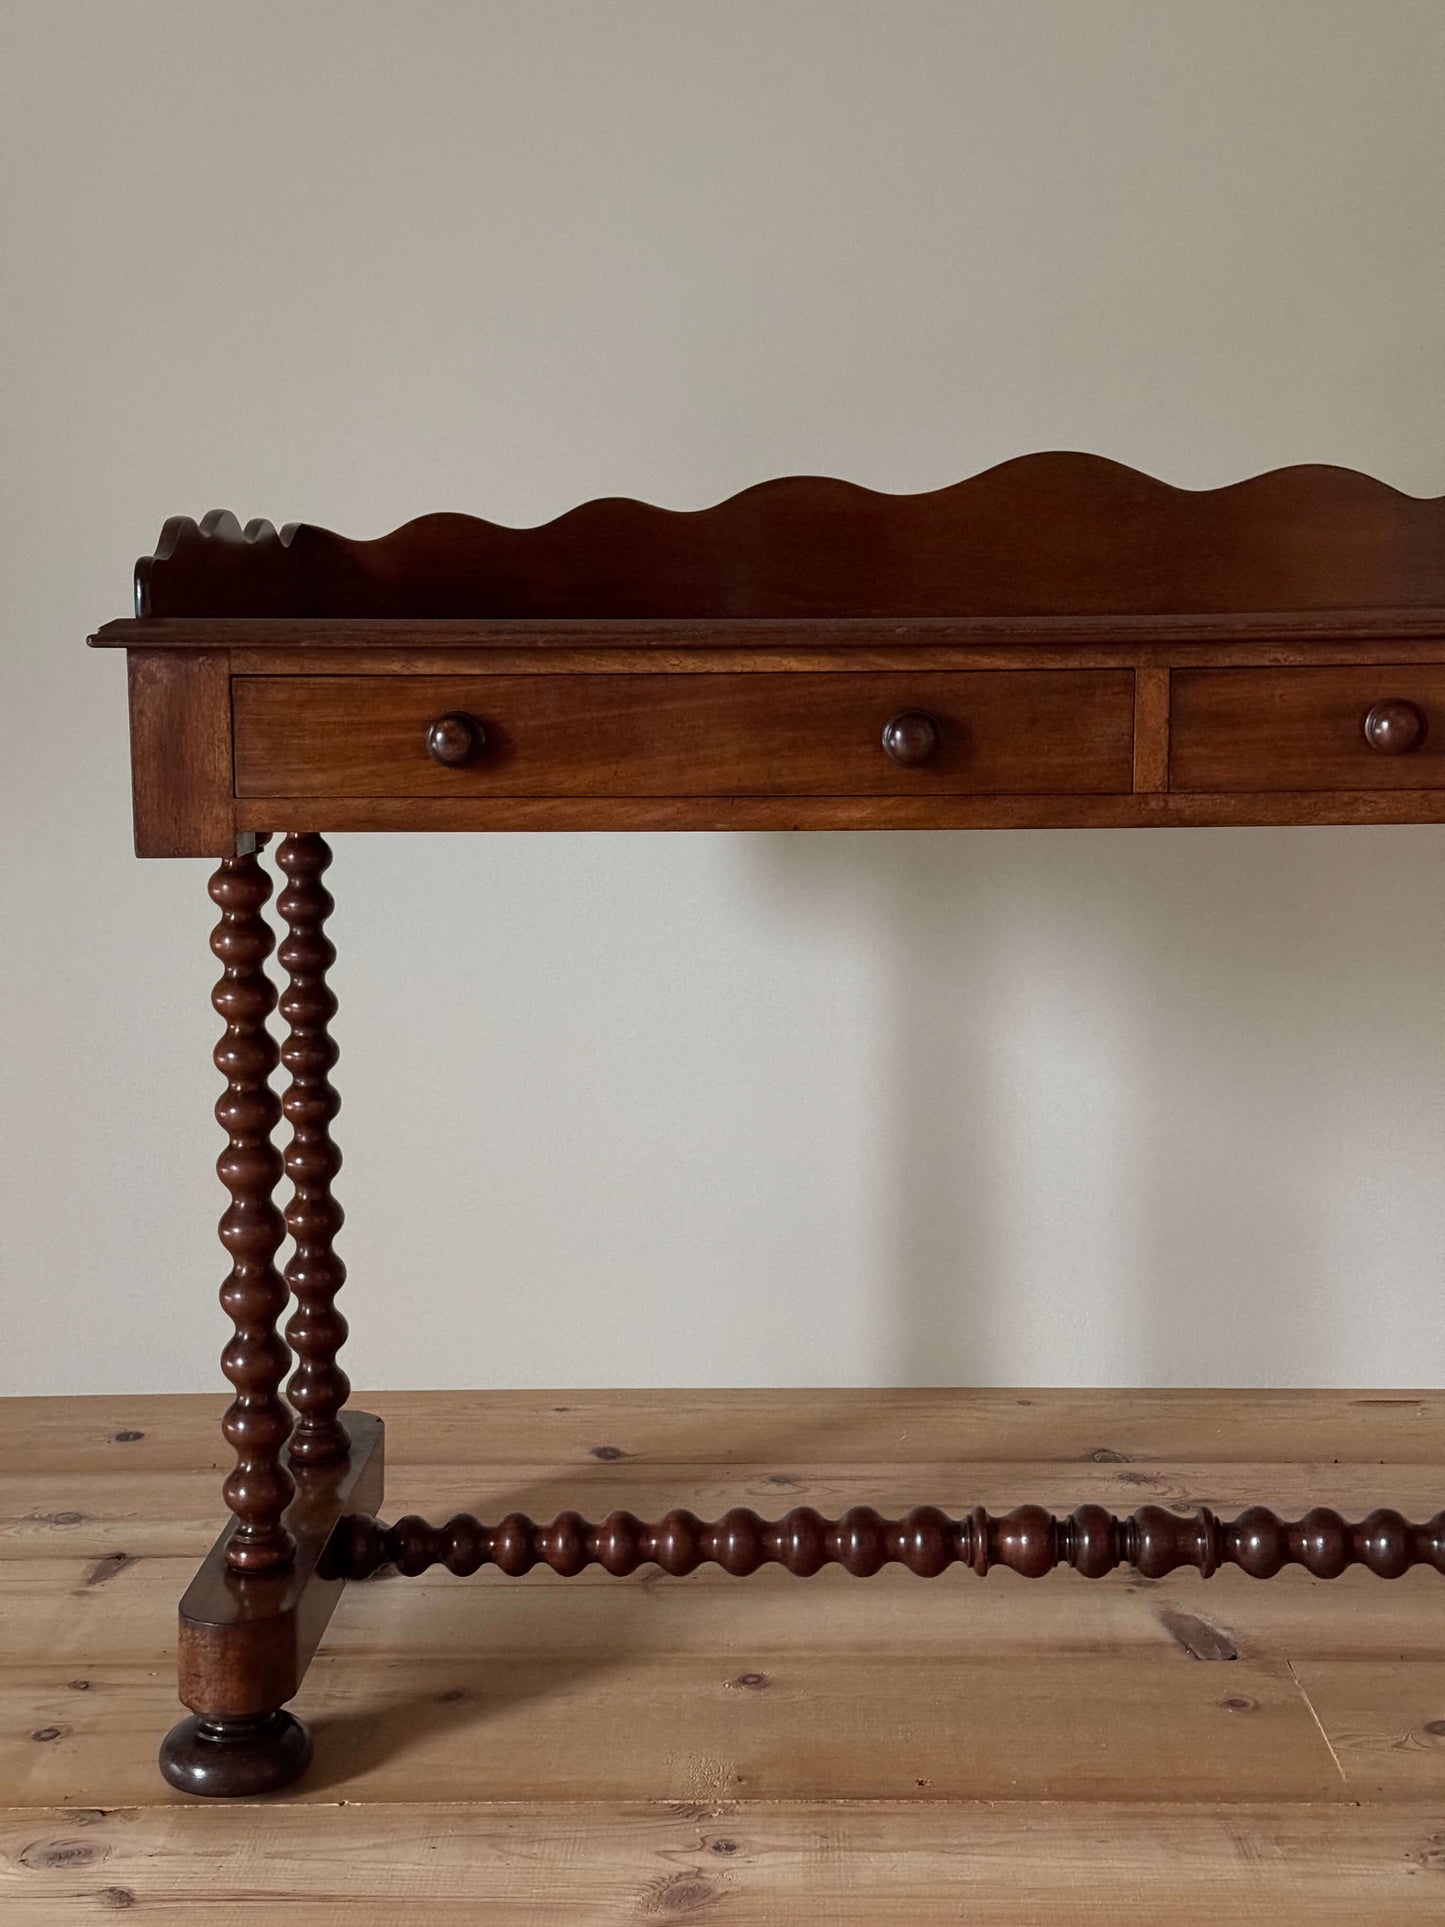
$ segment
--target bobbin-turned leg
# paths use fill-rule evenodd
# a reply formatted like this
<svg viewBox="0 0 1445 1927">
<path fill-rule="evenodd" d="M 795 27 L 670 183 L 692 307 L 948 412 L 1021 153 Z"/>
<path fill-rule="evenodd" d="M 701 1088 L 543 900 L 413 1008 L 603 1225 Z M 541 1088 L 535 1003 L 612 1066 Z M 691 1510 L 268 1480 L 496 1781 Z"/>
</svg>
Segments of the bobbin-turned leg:
<svg viewBox="0 0 1445 1927">
<path fill-rule="evenodd" d="M 222 1370 L 236 1391 L 221 1428 L 236 1454 L 236 1463 L 225 1482 L 222 1493 L 237 1522 L 227 1548 L 227 1564 L 238 1573 L 272 1572 L 291 1563 L 295 1544 L 282 1518 L 295 1489 L 284 1455 L 293 1417 L 278 1393 L 291 1357 L 276 1325 L 287 1304 L 287 1290 L 274 1261 L 286 1228 L 272 1197 L 283 1166 L 272 1138 L 281 1108 L 269 1081 L 278 1061 L 278 1049 L 265 1024 L 277 996 L 264 966 L 275 941 L 263 913 L 272 886 L 255 853 L 224 858 L 210 883 L 210 895 L 222 912 L 210 946 L 224 968 L 211 1000 L 227 1025 L 213 1057 L 228 1083 L 214 1110 L 229 1139 L 216 1168 L 231 1197 L 218 1229 L 233 1265 L 221 1289 L 221 1303 L 235 1324 L 235 1335 L 222 1354 Z"/>
<path fill-rule="evenodd" d="M 300 1306 L 291 1325 L 302 1363 L 293 1384 L 303 1419 L 295 1434 L 279 1389 L 291 1356 L 277 1328 L 288 1294 L 274 1261 L 286 1227 L 272 1197 L 283 1167 L 272 1137 L 282 1108 L 269 1084 L 279 1055 L 265 1024 L 277 998 L 265 968 L 274 940 L 263 914 L 272 887 L 253 850 L 223 859 L 209 887 L 222 915 L 210 942 L 224 969 L 212 1001 L 227 1026 L 214 1056 L 227 1084 L 215 1110 L 229 1140 L 216 1166 L 231 1196 L 219 1232 L 233 1262 L 220 1297 L 236 1328 L 221 1361 L 236 1394 L 222 1425 L 238 1459 L 223 1488 L 234 1521 L 220 1536 L 180 1604 L 179 1695 L 191 1712 L 161 1745 L 160 1768 L 171 1785 L 196 1795 L 250 1797 L 284 1786 L 303 1772 L 311 1757 L 311 1738 L 284 1705 L 294 1696 L 346 1581 L 333 1542 L 347 1512 L 375 1509 L 382 1497 L 383 1427 L 373 1416 L 340 1413 L 348 1388 L 334 1357 L 346 1329 L 331 1301 L 345 1274 L 330 1248 L 341 1215 L 329 1195 L 338 1160 L 328 1134 L 337 1099 L 326 1076 L 336 1056 L 326 1029 L 334 1004 L 323 978 L 333 953 L 320 928 L 331 902 L 318 879 L 330 855 L 319 837 L 288 837 L 281 855 L 289 883 L 280 903 L 290 930 L 281 956 L 290 977 L 283 1010 L 291 1029 L 283 1055 L 292 1078 L 285 1103 L 293 1134 L 287 1162 L 296 1191 L 289 1222 L 297 1250 L 288 1272 Z"/>
<path fill-rule="evenodd" d="M 275 941 L 263 913 L 272 888 L 253 851 L 222 859 L 208 889 L 221 914 L 210 945 L 224 969 L 211 998 L 226 1027 L 213 1058 L 227 1082 L 215 1112 L 229 1139 L 216 1168 L 231 1197 L 220 1224 L 220 1237 L 233 1261 L 220 1298 L 236 1329 L 222 1356 L 222 1369 L 236 1391 L 221 1427 L 237 1458 L 222 1491 L 236 1522 L 224 1541 L 223 1564 L 234 1574 L 261 1576 L 291 1567 L 296 1545 L 283 1517 L 296 1489 L 284 1453 L 292 1419 L 278 1392 L 290 1356 L 275 1326 L 286 1304 L 286 1289 L 274 1262 L 285 1228 L 272 1198 L 282 1165 L 272 1139 L 280 1108 L 269 1082 L 278 1054 L 265 1022 L 277 999 L 264 965 Z M 161 1768 L 170 1784 L 201 1793 L 256 1793 L 285 1783 L 305 1768 L 311 1749 L 304 1727 L 277 1705 L 254 1715 L 228 1719 L 220 1706 L 179 1723 L 162 1743 Z"/>
<path fill-rule="evenodd" d="M 323 929 L 334 903 L 321 878 L 332 860 L 327 842 L 317 833 L 290 833 L 282 840 L 276 860 L 287 879 L 276 906 L 288 929 L 277 955 L 289 978 L 279 1006 L 289 1028 L 280 1057 L 291 1078 L 281 1104 L 292 1134 L 283 1159 L 294 1189 L 284 1217 L 295 1246 L 284 1275 L 297 1304 L 285 1334 L 298 1363 L 286 1389 L 297 1419 L 290 1445 L 292 1460 L 318 1464 L 344 1457 L 349 1445 L 339 1416 L 351 1386 L 336 1357 L 349 1329 L 334 1301 L 347 1273 L 333 1246 L 344 1215 L 331 1190 L 342 1161 L 329 1129 L 341 1100 L 328 1077 L 339 1055 L 328 1028 L 338 1005 L 325 977 L 337 954 Z"/>
</svg>

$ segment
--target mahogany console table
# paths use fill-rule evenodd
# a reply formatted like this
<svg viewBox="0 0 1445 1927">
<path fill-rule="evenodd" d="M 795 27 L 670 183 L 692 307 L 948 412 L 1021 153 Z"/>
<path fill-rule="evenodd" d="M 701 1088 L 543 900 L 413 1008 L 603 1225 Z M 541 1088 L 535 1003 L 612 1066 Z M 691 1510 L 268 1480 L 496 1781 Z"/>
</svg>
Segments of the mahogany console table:
<svg viewBox="0 0 1445 1927">
<path fill-rule="evenodd" d="M 1231 1563 L 1262 1579 L 1293 1563 L 1328 1578 L 1357 1563 L 1388 1579 L 1420 1563 L 1445 1573 L 1445 1511 L 1421 1525 L 1383 1508 L 1355 1524 L 1322 1507 L 1291 1523 L 1256 1505 L 1232 1521 L 1147 1505 L 1125 1519 L 1088 1504 L 1062 1519 L 1029 1502 L 1000 1517 L 921 1506 L 893 1520 L 860 1503 L 833 1521 L 804 1506 L 773 1522 L 739 1507 L 708 1523 L 681 1509 L 650 1523 L 633 1517 L 381 1522 L 382 1425 L 346 1408 L 334 1119 L 326 831 L 961 828 L 1445 822 L 1445 499 L 1417 500 L 1349 470 L 1299 466 L 1208 492 L 1181 491 L 1097 457 L 1032 455 L 934 493 L 894 498 L 826 479 L 775 480 L 696 514 L 609 499 L 524 531 L 455 515 L 428 516 L 370 543 L 312 527 L 173 519 L 136 573 L 136 613 L 90 639 L 128 652 L 135 842 L 141 857 L 211 857 L 221 1074 L 223 1306 L 235 1328 L 220 1362 L 235 1392 L 222 1429 L 237 1458 L 222 1491 L 233 1517 L 181 1602 L 180 1697 L 193 1711 L 161 1748 L 165 1777 L 193 1793 L 247 1795 L 282 1785 L 306 1768 L 311 1743 L 286 1707 L 345 1584 L 379 1568 L 577 1572 L 591 1564 L 624 1576 L 648 1560 L 677 1575 L 711 1560 L 737 1576 L 774 1562 L 803 1577 L 833 1563 L 863 1577 L 894 1561 L 927 1578 L 958 1565 L 1040 1576 L 1063 1562 L 1092 1577 L 1129 1562 L 1146 1576 Z M 271 1040 L 269 878 L 259 852 L 279 832 L 283 1045 Z M 283 1218 L 272 1199 L 284 1170 L 291 1187 Z"/>
</svg>

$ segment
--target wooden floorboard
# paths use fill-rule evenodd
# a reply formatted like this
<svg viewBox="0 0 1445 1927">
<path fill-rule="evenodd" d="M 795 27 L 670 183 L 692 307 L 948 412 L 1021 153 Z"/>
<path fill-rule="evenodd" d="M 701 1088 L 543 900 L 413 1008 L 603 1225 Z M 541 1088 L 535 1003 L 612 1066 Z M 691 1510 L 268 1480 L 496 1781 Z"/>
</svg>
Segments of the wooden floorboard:
<svg viewBox="0 0 1445 1927">
<path fill-rule="evenodd" d="M 163 1807 L 104 1812 L 0 1811 L 0 1903 L 9 1898 L 17 1927 L 55 1927 L 122 1914 L 233 1927 L 354 1922 L 364 1927 L 598 1927 L 605 1923 L 716 1922 L 731 1927 L 921 1927 L 1055 1927 L 1055 1922 L 1156 1927 L 1294 1927 L 1377 1927 L 1445 1918 L 1445 1828 L 1439 1802 L 1362 1809 L 1304 1804 L 1150 1805 L 986 1803 L 785 1803 L 408 1805 L 213 1809 Z"/>
<path fill-rule="evenodd" d="M 1105 1454 L 1141 1461 L 1329 1461 L 1441 1465 L 1445 1391 L 1175 1390 L 729 1390 L 502 1391 L 356 1394 L 354 1401 L 407 1431 L 399 1466 L 485 1466 L 527 1459 L 558 1465 L 595 1463 L 597 1454 L 714 1466 L 798 1458 L 808 1463 L 1081 1462 Z M 123 1461 L 128 1468 L 193 1470 L 199 1458 L 227 1463 L 217 1429 L 226 1398 L 220 1393 L 0 1399 L 0 1472 L 111 1472 Z"/>
<path fill-rule="evenodd" d="M 1315 1502 L 1354 1512 L 1384 1503 L 1426 1518 L 1439 1509 L 1440 1475 L 1432 1466 L 1324 1463 L 1171 1463 L 1146 1470 L 1131 1465 L 937 1461 L 831 1466 L 792 1461 L 782 1473 L 764 1464 L 624 1463 L 558 1467 L 534 1461 L 442 1466 L 392 1465 L 388 1455 L 386 1504 L 392 1517 L 417 1510 L 433 1518 L 468 1509 L 494 1521 L 512 1509 L 543 1519 L 572 1506 L 597 1519 L 619 1506 L 653 1519 L 681 1503 L 710 1518 L 739 1503 L 776 1517 L 795 1505 L 812 1504 L 832 1516 L 861 1501 L 895 1513 L 919 1503 L 938 1504 L 961 1516 L 978 1503 L 998 1512 L 1026 1499 L 1066 1513 L 1085 1501 L 1127 1514 L 1145 1502 L 1188 1509 L 1205 1503 L 1227 1518 L 1250 1503 L 1265 1503 L 1293 1517 Z M 197 1471 L 0 1473 L 0 1560 L 66 1554 L 93 1559 L 117 1555 L 201 1557 L 215 1538 L 223 1460 L 213 1452 L 214 1464 Z M 613 1583 L 594 1569 L 589 1583 Z"/>
<path fill-rule="evenodd" d="M 219 1524 L 218 1399 L 0 1400 L 0 1919 L 23 1926 L 143 1909 L 186 1921 L 359 1921 L 604 1922 L 701 1918 L 733 1922 L 1445 1921 L 1445 1599 L 1432 1572 L 1385 1584 L 1357 1571 L 1329 1585 L 1294 1571 L 1264 1585 L 1228 1570 L 1212 1580 L 948 1575 L 928 1583 L 895 1569 L 862 1583 L 834 1570 L 802 1583 L 774 1569 L 737 1582 L 710 1568 L 690 1577 L 380 1578 L 349 1589 L 296 1704 L 316 1733 L 317 1764 L 303 1785 L 254 1807 L 190 1804 L 158 1780 L 154 1746 L 174 1716 L 174 1602 Z M 1383 1502 L 1426 1517 L 1445 1501 L 1445 1397 L 1426 1393 L 1065 1392 L 392 1394 L 359 1403 L 388 1417 L 388 1513 L 580 1509 L 820 1505 L 1107 1503 L 1337 1505 L 1356 1514 Z"/>
</svg>

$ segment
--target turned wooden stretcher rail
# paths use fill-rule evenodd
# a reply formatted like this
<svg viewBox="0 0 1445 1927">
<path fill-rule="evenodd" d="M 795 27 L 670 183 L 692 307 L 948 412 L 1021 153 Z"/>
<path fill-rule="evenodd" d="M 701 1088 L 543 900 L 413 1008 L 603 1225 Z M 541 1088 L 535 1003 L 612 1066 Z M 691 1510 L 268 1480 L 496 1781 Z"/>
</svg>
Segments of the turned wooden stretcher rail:
<svg viewBox="0 0 1445 1927">
<path fill-rule="evenodd" d="M 937 1577 L 957 1563 L 984 1577 L 994 1566 L 1035 1578 L 1067 1565 L 1085 1577 L 1101 1577 L 1125 1564 L 1152 1580 L 1191 1566 L 1207 1579 L 1225 1563 L 1263 1580 L 1292 1564 L 1328 1580 L 1359 1564 L 1380 1578 L 1394 1578 L 1420 1564 L 1445 1574 L 1445 1510 L 1419 1525 L 1384 1507 L 1353 1524 L 1332 1508 L 1315 1507 L 1294 1523 L 1259 1505 L 1224 1523 L 1205 1507 L 1188 1516 L 1149 1504 L 1122 1518 L 1097 1505 L 1083 1505 L 1061 1519 L 1038 1505 L 1023 1505 L 997 1516 L 977 1507 L 958 1520 L 931 1506 L 915 1507 L 899 1519 L 887 1519 L 869 1506 L 854 1506 L 836 1520 L 802 1506 L 771 1522 L 747 1508 L 734 1508 L 712 1523 L 680 1508 L 649 1524 L 624 1510 L 594 1525 L 573 1511 L 561 1514 L 548 1526 L 513 1512 L 491 1527 L 469 1514 L 458 1514 L 438 1526 L 410 1514 L 389 1527 L 361 1514 L 344 1517 L 328 1555 L 329 1568 L 345 1578 L 366 1578 L 386 1564 L 411 1577 L 439 1564 L 460 1577 L 490 1566 L 508 1576 L 523 1576 L 541 1564 L 568 1578 L 594 1566 L 620 1578 L 651 1562 L 672 1576 L 685 1576 L 709 1562 L 738 1577 L 774 1564 L 801 1578 L 834 1564 L 860 1579 L 896 1563 L 920 1578 Z"/>
<path fill-rule="evenodd" d="M 1231 1522 L 1147 1506 L 1125 1519 L 1089 1505 L 1060 1518 L 1028 1502 L 998 1517 L 921 1508 L 893 1521 L 860 1504 L 831 1522 L 805 1507 L 774 1523 L 737 1508 L 710 1525 L 681 1510 L 651 1524 L 617 1512 L 595 1527 L 581 1518 L 375 1522 L 383 1491 L 381 1426 L 346 1409 L 337 1174 L 325 830 L 921 829 L 1445 822 L 1445 498 L 1424 501 L 1337 467 L 1291 467 L 1216 490 L 1184 491 L 1094 456 L 1030 455 L 931 494 L 895 497 L 816 477 L 774 481 L 695 513 L 608 499 L 527 530 L 456 515 L 429 515 L 373 542 L 224 515 L 173 519 L 135 573 L 135 618 L 108 623 L 91 641 L 127 650 L 137 853 L 213 858 L 220 1044 L 225 1309 L 235 1328 L 221 1364 L 236 1393 L 223 1427 L 236 1459 L 221 1494 L 234 1517 L 181 1604 L 181 1696 L 196 1714 L 167 1739 L 162 1766 L 173 1783 L 201 1793 L 256 1793 L 304 1770 L 308 1739 L 284 1711 L 345 1583 L 378 1567 L 629 1572 L 637 1567 L 873 1571 L 890 1561 L 932 1577 L 950 1567 L 1211 1572 L 1226 1562 L 1264 1578 L 1293 1563 L 1326 1577 L 1357 1563 L 1388 1579 L 1418 1564 L 1445 1571 L 1445 1525 L 1378 1508 L 1357 1524 L 1318 1506 L 1293 1523 L 1252 1505 Z M 266 841 L 280 833 L 284 1044 L 273 1042 Z M 294 1190 L 283 1217 L 272 1199 L 284 1168 Z M 279 1058 L 291 1080 L 279 1103 L 269 1084 Z"/>
</svg>

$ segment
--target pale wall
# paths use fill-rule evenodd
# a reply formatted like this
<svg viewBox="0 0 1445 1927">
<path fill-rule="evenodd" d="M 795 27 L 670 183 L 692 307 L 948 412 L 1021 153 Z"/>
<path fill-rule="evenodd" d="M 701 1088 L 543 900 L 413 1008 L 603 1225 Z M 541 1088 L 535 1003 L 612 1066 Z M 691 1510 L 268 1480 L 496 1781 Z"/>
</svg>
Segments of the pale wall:
<svg viewBox="0 0 1445 1927">
<path fill-rule="evenodd" d="M 60 1391 L 214 1386 L 221 1337 L 206 865 L 130 860 L 122 661 L 84 652 L 86 628 L 126 610 L 130 565 L 172 511 L 313 519 L 364 536 L 440 506 L 530 523 L 602 492 L 698 506 L 772 474 L 816 470 L 895 490 L 932 487 L 1037 447 L 1092 449 L 1199 487 L 1299 459 L 1347 462 L 1419 493 L 1444 490 L 1445 9 L 1435 0 L 1071 3 L 253 4 L 14 1 L 4 10 L 4 596 L 7 978 L 4 1390 Z M 350 1364 L 358 1381 L 396 1385 L 811 1382 L 1394 1383 L 1439 1380 L 1445 1165 L 1445 832 L 1386 830 L 336 840 Z"/>
</svg>

